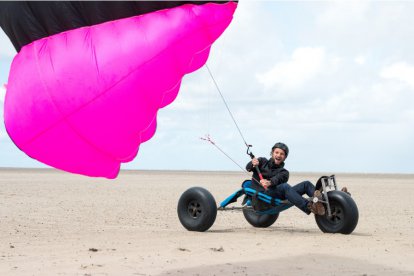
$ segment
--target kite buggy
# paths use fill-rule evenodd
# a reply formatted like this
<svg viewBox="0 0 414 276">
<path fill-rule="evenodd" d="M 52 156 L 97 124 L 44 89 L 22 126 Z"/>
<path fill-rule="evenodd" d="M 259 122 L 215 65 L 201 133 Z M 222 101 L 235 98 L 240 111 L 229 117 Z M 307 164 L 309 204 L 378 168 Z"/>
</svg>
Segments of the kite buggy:
<svg viewBox="0 0 414 276">
<path fill-rule="evenodd" d="M 181 196 L 178 202 L 177 210 L 179 219 L 182 225 L 189 231 L 197 231 L 202 232 L 208 230 L 215 222 L 217 211 L 242 211 L 244 216 L 248 223 L 255 227 L 262 228 L 272 226 L 279 217 L 279 213 L 290 208 L 294 205 L 287 201 L 272 197 L 264 193 L 253 189 L 251 180 L 246 180 L 242 183 L 242 187 L 228 197 L 217 206 L 214 198 L 209 191 L 201 187 L 192 187 L 185 191 Z M 322 200 L 315 197 L 307 199 L 314 202 L 320 201 L 324 204 L 326 211 L 324 215 L 315 215 L 316 222 L 321 231 L 327 233 L 336 233 L 349 234 L 353 232 L 357 225 L 359 216 L 357 205 L 348 193 L 339 190 L 334 175 L 321 177 L 316 187 L 322 191 Z M 239 197 L 243 197 L 241 206 L 235 206 L 229 207 L 230 204 L 236 203 Z"/>
<path fill-rule="evenodd" d="M 202 232 L 208 230 L 213 224 L 216 218 L 217 211 L 235 211 L 239 210 L 243 212 L 245 218 L 252 226 L 262 228 L 271 226 L 279 217 L 279 213 L 295 205 L 299 208 L 298 199 L 294 196 L 287 196 L 288 201 L 285 196 L 278 193 L 268 193 L 267 189 L 261 189 L 253 181 L 263 184 L 267 184 L 258 165 L 259 162 L 250 150 L 251 145 L 247 144 L 247 153 L 252 160 L 256 162 L 256 166 L 252 166 L 256 171 L 251 180 L 246 180 L 242 183 L 241 188 L 229 196 L 217 206 L 214 198 L 209 191 L 200 187 L 194 187 L 189 189 L 182 194 L 179 200 L 177 209 L 179 220 L 186 229 L 192 231 L 198 231 Z M 308 199 L 301 197 L 302 192 L 299 193 L 300 186 L 296 186 L 297 195 L 306 206 L 320 206 L 320 211 L 314 209 L 315 219 L 318 226 L 323 232 L 348 234 L 352 233 L 358 222 L 359 215 L 357 206 L 345 187 L 340 191 L 336 182 L 335 175 L 323 176 L 317 182 L 315 187 L 309 182 L 313 190 L 307 193 Z M 272 149 L 273 163 L 284 161 L 289 151 L 288 147 L 283 143 L 276 143 Z M 240 206 L 227 207 L 231 204 L 237 202 L 239 197 L 244 197 Z M 289 177 L 283 178 L 278 178 L 278 174 L 283 174 L 282 170 L 276 171 L 276 180 L 286 181 Z M 266 176 L 269 172 L 266 167 L 267 161 L 261 168 L 267 170 Z M 308 207 L 308 210 L 303 210 L 307 215 L 311 213 Z M 207 140 L 217 147 L 209 138 Z M 251 163 L 247 165 L 249 172 Z M 277 157 L 281 153 L 282 159 Z M 278 167 L 283 168 L 284 163 Z M 261 179 L 258 182 L 257 176 Z M 290 186 L 285 183 L 284 186 Z M 276 164 L 273 168 L 277 168 Z"/>
</svg>

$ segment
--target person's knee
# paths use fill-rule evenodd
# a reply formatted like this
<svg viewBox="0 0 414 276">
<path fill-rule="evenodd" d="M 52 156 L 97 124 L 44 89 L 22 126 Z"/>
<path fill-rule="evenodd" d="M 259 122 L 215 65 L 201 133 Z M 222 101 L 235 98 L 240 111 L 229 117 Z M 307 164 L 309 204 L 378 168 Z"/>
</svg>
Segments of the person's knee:
<svg viewBox="0 0 414 276">
<path fill-rule="evenodd" d="M 303 184 L 305 187 L 314 187 L 314 185 L 309 181 L 304 181 Z"/>
<path fill-rule="evenodd" d="M 315 189 L 315 186 L 309 181 L 304 181 L 298 184 L 294 187 L 297 192 L 302 195 L 306 194 L 307 195 L 310 197 L 312 197 L 314 193 Z"/>
<path fill-rule="evenodd" d="M 278 186 L 279 189 L 284 191 L 286 192 L 292 189 L 292 188 L 288 183 L 284 183 L 279 185 Z"/>
</svg>

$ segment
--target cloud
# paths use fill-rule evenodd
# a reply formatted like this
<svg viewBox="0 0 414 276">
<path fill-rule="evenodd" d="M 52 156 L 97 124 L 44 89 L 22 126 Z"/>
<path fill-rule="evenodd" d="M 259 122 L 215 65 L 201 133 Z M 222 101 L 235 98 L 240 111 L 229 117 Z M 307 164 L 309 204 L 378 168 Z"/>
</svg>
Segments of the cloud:
<svg viewBox="0 0 414 276">
<path fill-rule="evenodd" d="M 359 65 L 364 65 L 366 62 L 366 57 L 362 55 L 358 55 L 360 56 L 355 57 L 354 62 Z"/>
<path fill-rule="evenodd" d="M 6 89 L 4 86 L 0 86 L 0 103 L 1 103 L 3 104 L 5 99 Z"/>
<path fill-rule="evenodd" d="M 5 96 L 6 90 L 4 86 L 0 86 L 0 140 L 4 140 L 6 137 L 4 125 L 3 112 L 4 108 L 3 108 Z"/>
<path fill-rule="evenodd" d="M 317 19 L 317 23 L 321 25 L 330 26 L 334 25 L 339 26 L 346 26 L 352 22 L 360 22 L 365 20 L 370 7 L 370 3 L 366 1 L 340 1 L 329 3 L 325 11 L 321 13 Z"/>
<path fill-rule="evenodd" d="M 380 76 L 385 79 L 395 80 L 404 83 L 408 85 L 412 88 L 414 88 L 414 66 L 409 64 L 405 62 L 397 62 L 383 68 L 380 73 Z"/>
<path fill-rule="evenodd" d="M 344 54 L 357 55 L 361 53 L 371 54 L 377 58 L 382 58 L 385 52 L 393 48 L 393 54 L 398 55 L 404 54 L 412 56 L 411 51 L 414 40 L 414 29 L 411 27 L 414 22 L 412 11 L 414 7 L 414 2 L 406 1 L 329 1 L 316 6 L 313 10 L 315 17 L 314 25 L 305 37 L 310 40 L 324 46 L 335 50 Z"/>
<path fill-rule="evenodd" d="M 0 58 L 5 57 L 13 57 L 16 55 L 16 51 L 13 46 L 9 39 L 3 31 L 4 30 L 0 29 Z"/>
<path fill-rule="evenodd" d="M 289 60 L 278 63 L 270 70 L 262 74 L 257 74 L 257 80 L 267 88 L 271 88 L 278 85 L 284 89 L 293 89 L 298 88 L 305 84 L 308 81 L 314 78 L 321 73 L 326 62 L 326 54 L 323 48 L 302 47 L 295 50 Z"/>
</svg>

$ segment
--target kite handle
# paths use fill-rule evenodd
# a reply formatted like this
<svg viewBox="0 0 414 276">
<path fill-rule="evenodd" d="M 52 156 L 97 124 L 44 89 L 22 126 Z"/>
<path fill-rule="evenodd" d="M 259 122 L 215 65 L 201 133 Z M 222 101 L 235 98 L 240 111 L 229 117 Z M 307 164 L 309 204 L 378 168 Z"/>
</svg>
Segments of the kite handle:
<svg viewBox="0 0 414 276">
<path fill-rule="evenodd" d="M 254 159 L 255 158 L 254 154 L 250 151 L 250 147 L 252 147 L 252 145 L 247 145 L 246 143 L 247 147 L 247 151 L 246 153 L 252 158 L 250 159 Z M 256 166 L 254 167 L 259 176 L 260 180 L 263 180 L 264 179 L 262 175 L 258 166 Z"/>
</svg>

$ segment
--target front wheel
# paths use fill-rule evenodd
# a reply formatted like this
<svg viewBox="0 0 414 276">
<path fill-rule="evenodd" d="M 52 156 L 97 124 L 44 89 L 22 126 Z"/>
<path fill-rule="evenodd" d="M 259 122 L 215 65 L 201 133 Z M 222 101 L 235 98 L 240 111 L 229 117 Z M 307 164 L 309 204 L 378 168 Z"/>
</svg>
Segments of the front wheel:
<svg viewBox="0 0 414 276">
<path fill-rule="evenodd" d="M 277 219 L 279 215 L 280 214 L 259 214 L 255 211 L 252 209 L 243 209 L 243 214 L 248 223 L 255 227 L 260 228 L 266 228 L 272 225 Z"/>
<path fill-rule="evenodd" d="M 217 212 L 217 206 L 214 198 L 209 191 L 203 188 L 199 187 L 192 187 L 184 192 L 181 196 L 178 202 L 177 211 L 179 219 L 181 223 L 187 230 L 192 231 L 196 231 L 203 232 L 209 229 L 213 224 L 216 218 Z"/>
<path fill-rule="evenodd" d="M 347 194 L 343 192 L 339 191 L 329 191 L 328 194 L 329 202 L 332 216 L 330 217 L 328 216 L 328 212 L 326 211 L 325 215 L 321 216 L 315 215 L 315 219 L 318 226 L 323 232 L 328 233 L 336 233 L 349 234 L 353 232 L 357 225 L 359 217 L 359 214 L 357 206 L 353 199 Z"/>
</svg>

